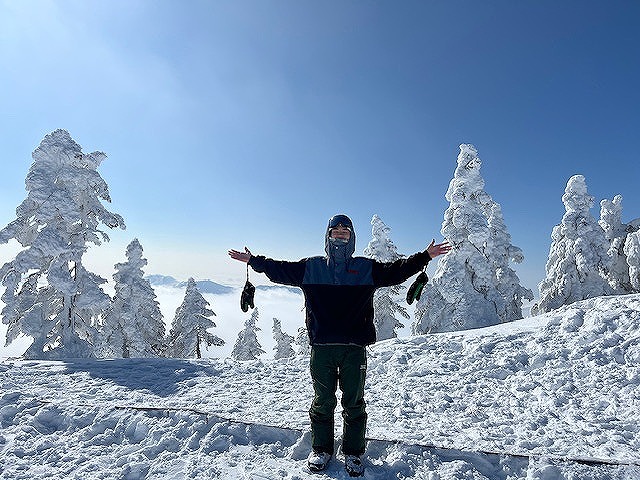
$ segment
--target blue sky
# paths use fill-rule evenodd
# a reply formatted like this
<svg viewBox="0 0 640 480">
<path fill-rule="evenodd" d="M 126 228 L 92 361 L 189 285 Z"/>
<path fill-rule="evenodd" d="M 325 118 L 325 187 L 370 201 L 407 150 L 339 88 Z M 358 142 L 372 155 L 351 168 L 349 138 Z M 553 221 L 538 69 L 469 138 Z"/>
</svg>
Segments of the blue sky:
<svg viewBox="0 0 640 480">
<path fill-rule="evenodd" d="M 86 262 L 109 279 L 114 263 L 123 261 L 125 244 L 137 236 L 149 261 L 147 272 L 215 279 L 223 283 L 244 274 L 242 266 L 227 259 L 226 250 L 247 245 L 256 253 L 291 259 L 322 253 L 325 223 L 333 213 L 348 213 L 357 225 L 359 253 L 370 239 L 370 218 L 377 213 L 392 229 L 392 237 L 402 254 L 422 250 L 439 232 L 460 143 L 472 143 L 479 149 L 487 192 L 500 204 L 514 244 L 524 249 L 525 262 L 516 268 L 524 284 L 535 291 L 544 273 L 552 229 L 565 213 L 561 198 L 569 176 L 582 173 L 597 204 L 591 213 L 598 217 L 600 199 L 624 196 L 624 221 L 640 217 L 638 145 L 640 92 L 640 4 L 636 1 L 297 1 L 179 1 L 137 0 L 79 1 L 0 1 L 0 157 L 0 224 L 5 225 L 15 218 L 15 207 L 25 198 L 24 181 L 35 148 L 46 134 L 57 128 L 66 128 L 86 152 L 101 150 L 109 155 L 99 170 L 111 188 L 111 210 L 124 216 L 128 230 L 111 232 L 112 243 L 91 249 Z M 0 260 L 11 256 L 11 246 L 0 246 Z"/>
</svg>

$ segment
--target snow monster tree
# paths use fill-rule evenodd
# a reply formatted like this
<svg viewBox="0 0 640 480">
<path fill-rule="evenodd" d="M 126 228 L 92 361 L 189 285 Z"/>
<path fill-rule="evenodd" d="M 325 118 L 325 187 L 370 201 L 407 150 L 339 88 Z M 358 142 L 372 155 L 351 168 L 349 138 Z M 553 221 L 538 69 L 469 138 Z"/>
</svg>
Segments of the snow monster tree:
<svg viewBox="0 0 640 480">
<path fill-rule="evenodd" d="M 550 311 L 577 301 L 604 295 L 610 295 L 615 292 L 608 280 L 612 266 L 612 259 L 608 253 L 610 246 L 604 230 L 595 218 L 591 215 L 590 210 L 594 205 L 594 197 L 588 194 L 585 176 L 575 175 L 569 179 L 562 199 L 566 210 L 561 222 L 552 229 L 552 240 L 546 266 L 546 277 L 539 285 L 540 299 L 531 309 L 532 315 Z"/>
<path fill-rule="evenodd" d="M 96 169 L 107 156 L 101 152 L 84 154 L 81 148 L 65 130 L 56 130 L 46 136 L 33 154 L 33 161 L 26 179 L 27 198 L 16 208 L 16 218 L 0 231 L 0 244 L 15 239 L 25 248 L 11 261 L 4 264 L 0 270 L 0 279 L 6 289 L 2 297 L 5 306 L 2 312 L 3 322 L 8 325 L 7 344 L 22 334 L 33 337 L 34 341 L 25 353 L 26 358 L 39 359 L 92 357 L 96 319 L 109 304 L 110 298 L 100 287 L 106 280 L 86 270 L 81 260 L 90 243 L 97 245 L 109 240 L 108 234 L 98 228 L 101 223 L 110 228 L 125 228 L 123 217 L 106 210 L 101 201 L 111 202 L 107 185 Z"/>
<path fill-rule="evenodd" d="M 113 276 L 115 283 L 115 294 L 110 306 L 104 316 L 99 334 L 100 343 L 96 347 L 96 356 L 110 358 L 136 358 L 164 356 L 166 352 L 165 337 L 165 327 L 161 310 L 154 291 L 149 281 L 145 279 L 143 269 L 147 264 L 147 260 L 143 256 L 143 249 L 138 239 L 134 239 L 128 246 L 126 250 L 127 262 L 115 264 L 116 272 Z"/>
<path fill-rule="evenodd" d="M 257 324 L 259 317 L 259 313 L 258 308 L 255 308 L 250 317 L 245 322 L 244 327 L 239 333 L 235 344 L 231 354 L 232 358 L 239 361 L 245 361 L 256 360 L 261 355 L 265 353 L 260 344 L 257 335 L 257 331 L 260 329 Z"/>
<path fill-rule="evenodd" d="M 374 295 L 374 323 L 378 341 L 397 337 L 396 330 L 405 326 L 396 318 L 398 314 L 406 319 L 410 318 L 405 307 L 398 303 L 397 299 L 406 287 L 402 285 L 378 288 Z M 365 256 L 381 262 L 389 263 L 404 257 L 397 252 L 397 248 L 390 237 L 390 228 L 377 215 L 373 215 L 371 222 L 372 228 L 372 238 L 364 251 Z"/>
<path fill-rule="evenodd" d="M 521 249 L 512 245 L 500 207 L 484 190 L 484 181 L 480 173 L 481 162 L 474 145 L 462 144 L 457 160 L 457 167 L 446 194 L 450 205 L 445 212 L 441 233 L 453 246 L 452 251 L 440 259 L 434 276 L 427 285 L 416 307 L 416 320 L 412 327 L 413 334 L 418 334 L 451 331 L 482 327 L 522 319 L 522 298 L 533 299 L 533 292 L 521 286 L 515 271 L 510 268 L 509 262 L 520 263 L 524 258 Z"/>
<path fill-rule="evenodd" d="M 183 302 L 176 311 L 169 334 L 168 347 L 173 356 L 179 358 L 203 358 L 200 346 L 202 342 L 207 346 L 223 346 L 225 341 L 207 330 L 217 326 L 210 317 L 217 315 L 209 307 L 209 303 L 200 292 L 194 279 L 189 277 Z"/>
</svg>

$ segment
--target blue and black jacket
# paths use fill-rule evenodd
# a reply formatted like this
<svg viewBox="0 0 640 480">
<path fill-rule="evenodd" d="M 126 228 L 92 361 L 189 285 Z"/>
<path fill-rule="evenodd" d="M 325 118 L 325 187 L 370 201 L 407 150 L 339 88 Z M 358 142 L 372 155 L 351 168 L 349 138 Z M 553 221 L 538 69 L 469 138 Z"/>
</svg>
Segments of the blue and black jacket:
<svg viewBox="0 0 640 480">
<path fill-rule="evenodd" d="M 374 323 L 373 296 L 376 288 L 400 284 L 418 272 L 431 260 L 426 250 L 390 263 L 384 263 L 364 257 L 352 257 L 355 247 L 355 233 L 353 229 L 348 243 L 333 242 L 328 227 L 325 239 L 326 256 L 309 257 L 296 262 L 274 260 L 263 256 L 251 256 L 249 264 L 256 272 L 265 273 L 271 282 L 300 287 L 304 293 L 306 313 L 306 324 L 311 344 L 353 344 L 363 346 L 369 345 L 377 341 Z"/>
</svg>

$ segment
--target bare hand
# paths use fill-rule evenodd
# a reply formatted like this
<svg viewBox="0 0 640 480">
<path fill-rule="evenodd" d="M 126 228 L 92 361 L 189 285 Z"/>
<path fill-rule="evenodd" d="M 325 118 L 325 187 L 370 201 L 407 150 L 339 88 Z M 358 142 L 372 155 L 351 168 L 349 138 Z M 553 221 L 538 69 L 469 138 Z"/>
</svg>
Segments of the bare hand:
<svg viewBox="0 0 640 480">
<path fill-rule="evenodd" d="M 432 259 L 442 254 L 446 254 L 450 251 L 452 247 L 446 239 L 443 243 L 435 244 L 435 240 L 434 238 L 427 248 L 427 252 Z"/>
<path fill-rule="evenodd" d="M 228 251 L 229 256 L 233 259 L 236 260 L 241 261 L 245 263 L 248 263 L 252 255 L 248 248 L 244 247 L 244 252 L 237 251 L 232 249 Z"/>
</svg>

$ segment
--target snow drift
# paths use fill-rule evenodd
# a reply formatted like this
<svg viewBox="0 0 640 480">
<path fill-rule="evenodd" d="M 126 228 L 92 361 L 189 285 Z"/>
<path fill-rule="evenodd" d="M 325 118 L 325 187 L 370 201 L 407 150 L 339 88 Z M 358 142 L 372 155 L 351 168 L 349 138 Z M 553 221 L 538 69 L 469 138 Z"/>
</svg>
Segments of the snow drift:
<svg viewBox="0 0 640 480">
<path fill-rule="evenodd" d="M 491 480 L 612 479 L 640 479 L 640 294 L 586 300 L 537 317 L 478 330 L 387 340 L 370 349 L 367 395 L 369 419 L 366 479 L 487 479 Z M 299 356 L 293 359 L 261 361 L 148 359 L 41 361 L 6 360 L 0 363 L 0 479 L 171 479 L 201 478 L 306 480 L 305 460 L 309 447 L 307 411 L 311 397 L 307 357 Z M 327 473 L 316 478 L 348 479 L 339 461 L 333 461 Z"/>
</svg>

